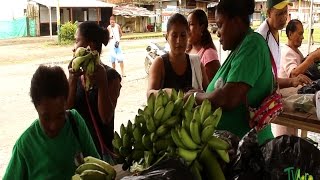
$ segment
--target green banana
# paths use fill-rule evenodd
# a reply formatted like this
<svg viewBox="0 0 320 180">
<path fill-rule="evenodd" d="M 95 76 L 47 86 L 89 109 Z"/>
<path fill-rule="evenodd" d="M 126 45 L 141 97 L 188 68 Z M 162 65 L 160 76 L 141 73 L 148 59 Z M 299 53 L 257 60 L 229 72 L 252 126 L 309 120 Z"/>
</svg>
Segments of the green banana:
<svg viewBox="0 0 320 180">
<path fill-rule="evenodd" d="M 157 125 L 156 126 L 160 124 L 161 119 L 164 113 L 164 109 L 163 106 L 159 106 L 156 110 L 154 114 L 154 119 L 157 123 Z"/>
<path fill-rule="evenodd" d="M 178 155 L 184 159 L 185 160 L 191 162 L 197 158 L 198 152 L 197 150 L 190 150 L 184 149 L 180 147 L 178 147 Z"/>
<path fill-rule="evenodd" d="M 103 167 L 96 163 L 85 163 L 83 164 L 82 164 L 77 168 L 75 172 L 78 174 L 81 174 L 83 171 L 91 169 L 92 170 L 97 170 L 99 171 L 107 174 L 109 172 L 106 172 L 106 171 Z"/>
<path fill-rule="evenodd" d="M 88 53 L 86 48 L 82 47 L 78 47 L 75 52 L 74 56 L 76 57 L 80 57 L 86 55 Z"/>
<path fill-rule="evenodd" d="M 170 100 L 171 98 L 171 101 L 175 102 L 176 101 L 178 96 L 177 91 L 173 88 L 172 87 L 171 95 Z"/>
<path fill-rule="evenodd" d="M 204 127 L 208 127 L 206 126 L 213 125 L 215 128 L 215 126 L 217 119 L 215 115 L 212 114 L 208 116 L 204 121 L 202 125 Z"/>
<path fill-rule="evenodd" d="M 165 139 L 161 139 L 157 140 L 157 141 L 153 143 L 153 146 L 156 150 L 156 152 L 159 152 L 163 150 L 167 149 L 168 145 L 169 147 L 169 142 Z"/>
<path fill-rule="evenodd" d="M 126 132 L 131 138 L 133 135 L 133 129 L 132 122 L 129 120 L 127 124 L 126 131 Z"/>
<path fill-rule="evenodd" d="M 146 122 L 146 126 L 149 132 L 151 133 L 156 131 L 156 128 L 155 123 L 152 117 L 147 115 L 146 116 L 145 118 Z"/>
<path fill-rule="evenodd" d="M 172 128 L 171 131 L 171 135 L 172 139 L 177 147 L 180 147 L 185 149 L 186 147 L 181 140 L 178 133 L 176 129 Z"/>
<path fill-rule="evenodd" d="M 183 99 L 184 97 L 184 92 L 180 89 L 178 92 L 178 98 L 179 98 Z"/>
<path fill-rule="evenodd" d="M 164 124 L 165 125 L 169 127 L 171 127 L 175 125 L 178 121 L 179 120 L 179 116 L 175 115 L 177 116 L 173 116 L 166 120 Z"/>
<path fill-rule="evenodd" d="M 160 137 L 166 134 L 169 130 L 169 129 L 166 125 L 162 124 L 164 125 L 159 126 L 157 130 L 156 131 L 157 136 Z"/>
<path fill-rule="evenodd" d="M 135 150 L 132 152 L 132 156 L 133 160 L 137 161 L 138 163 L 141 159 L 142 157 L 143 159 L 144 155 L 144 151 L 142 150 Z"/>
<path fill-rule="evenodd" d="M 206 146 L 201 153 L 199 159 L 204 168 L 204 172 L 206 172 L 207 176 L 208 179 L 213 180 L 225 180 L 225 177 L 220 165 L 215 157 L 208 148 L 207 146 Z"/>
<path fill-rule="evenodd" d="M 220 157 L 224 162 L 229 163 L 230 161 L 229 155 L 227 151 L 226 150 L 216 149 L 215 150 Z"/>
<path fill-rule="evenodd" d="M 169 101 L 166 106 L 165 106 L 163 115 L 161 119 L 161 123 L 163 123 L 170 117 L 172 112 L 174 108 L 174 102 L 170 101 Z"/>
<path fill-rule="evenodd" d="M 146 149 L 151 150 L 152 148 L 152 142 L 150 136 L 151 135 L 145 134 L 142 136 L 142 143 Z"/>
<path fill-rule="evenodd" d="M 143 110 L 139 108 L 138 111 L 138 115 L 143 115 L 144 114 L 144 110 Z"/>
<path fill-rule="evenodd" d="M 194 150 L 200 147 L 192 140 L 192 139 L 187 132 L 184 127 L 181 127 L 179 131 L 178 130 L 179 137 L 180 135 L 181 140 L 183 143 L 187 148 L 188 149 Z"/>
<path fill-rule="evenodd" d="M 203 169 L 203 167 L 198 160 L 199 159 L 197 159 L 193 161 L 193 165 L 198 169 L 199 169 L 200 173 Z"/>
<path fill-rule="evenodd" d="M 157 110 L 158 108 L 163 106 L 163 91 L 160 89 L 158 92 L 158 93 L 155 100 L 154 110 Z"/>
<path fill-rule="evenodd" d="M 182 98 L 178 98 L 174 103 L 174 108 L 172 114 L 175 115 L 179 115 L 183 107 L 184 103 Z"/>
<path fill-rule="evenodd" d="M 155 104 L 155 100 L 156 98 L 154 94 L 155 93 L 151 93 L 148 98 L 147 101 L 147 105 L 151 111 L 152 112 L 156 111 L 155 110 L 154 108 Z"/>
<path fill-rule="evenodd" d="M 145 167 L 149 167 L 152 163 L 154 159 L 154 154 L 150 151 L 144 151 L 144 157 L 145 163 Z"/>
<path fill-rule="evenodd" d="M 146 114 L 150 116 L 153 116 L 153 110 L 152 112 L 149 106 L 145 106 L 144 111 L 143 109 L 144 114 Z"/>
<path fill-rule="evenodd" d="M 95 70 L 95 66 L 94 62 L 90 60 L 90 61 L 86 68 L 86 74 L 88 75 L 92 75 Z"/>
<path fill-rule="evenodd" d="M 81 179 L 84 180 L 105 180 L 107 176 L 105 173 L 95 170 L 86 170 L 81 173 L 83 174 L 80 174 Z"/>
<path fill-rule="evenodd" d="M 187 130 L 188 133 L 190 133 L 190 124 L 193 118 L 192 113 L 190 111 L 184 110 L 184 114 L 185 118 L 182 122 L 183 123 L 183 127 Z"/>
<path fill-rule="evenodd" d="M 210 138 L 213 134 L 215 129 L 213 125 L 208 125 L 210 126 L 207 126 L 202 130 L 201 135 L 201 140 L 203 143 L 207 143 Z"/>
<path fill-rule="evenodd" d="M 206 99 L 202 102 L 201 109 L 201 113 L 200 111 L 201 117 L 201 122 L 205 122 L 203 121 L 210 115 L 211 111 L 211 102 L 207 99 Z"/>
<path fill-rule="evenodd" d="M 201 144 L 201 139 L 199 129 L 200 124 L 197 120 L 193 119 L 190 124 L 190 133 L 193 140 L 196 144 Z"/>
<path fill-rule="evenodd" d="M 158 138 L 157 134 L 154 132 L 153 131 L 150 135 L 150 138 L 152 142 L 156 142 Z"/>
<path fill-rule="evenodd" d="M 96 163 L 103 167 L 108 174 L 107 177 L 110 177 L 110 179 L 115 179 L 116 175 L 116 172 L 114 168 L 108 163 L 97 158 L 90 156 L 88 156 L 84 158 L 84 162 L 87 163 Z"/>
<path fill-rule="evenodd" d="M 120 129 L 120 133 L 122 139 L 126 133 L 126 129 L 124 125 L 125 124 L 121 124 Z"/>
<path fill-rule="evenodd" d="M 217 108 L 214 112 L 213 115 L 214 115 L 216 120 L 214 126 L 215 127 L 217 127 L 221 118 L 222 114 L 222 109 L 221 108 Z"/>
<path fill-rule="evenodd" d="M 72 61 L 72 69 L 74 72 L 78 72 L 82 66 L 82 62 L 83 63 L 86 61 L 90 61 L 91 57 L 92 59 L 92 55 L 93 54 L 89 53 L 87 55 L 79 57 L 74 58 Z"/>
<path fill-rule="evenodd" d="M 115 130 L 114 134 L 114 138 L 112 142 L 113 146 L 117 149 L 118 149 L 123 145 L 122 140 L 117 132 Z"/>
<path fill-rule="evenodd" d="M 201 117 L 200 110 L 198 107 L 196 110 L 195 108 L 193 115 L 193 119 L 194 119 L 200 123 L 201 123 Z"/>
<path fill-rule="evenodd" d="M 119 148 L 119 152 L 121 156 L 126 157 L 130 154 L 130 150 L 127 148 L 123 146 Z"/>
<path fill-rule="evenodd" d="M 165 106 L 166 106 L 166 105 L 170 99 L 167 92 L 165 91 L 163 91 L 163 97 L 162 101 L 163 99 L 162 105 Z"/>
<path fill-rule="evenodd" d="M 229 143 L 222 139 L 218 138 L 214 136 L 211 136 L 209 140 L 208 141 L 208 146 L 212 149 L 227 150 L 231 147 L 230 146 Z"/>
<path fill-rule="evenodd" d="M 126 133 L 122 139 L 123 141 L 123 146 L 127 148 L 131 147 L 131 140 L 129 134 Z"/>
<path fill-rule="evenodd" d="M 134 130 L 133 131 L 133 137 L 136 143 L 137 142 L 141 142 L 142 140 L 142 133 L 140 127 L 141 126 L 135 126 Z"/>
<path fill-rule="evenodd" d="M 79 174 L 75 174 L 73 177 L 72 175 L 72 179 L 70 180 L 82 180 Z"/>
<path fill-rule="evenodd" d="M 183 107 L 184 110 L 191 111 L 194 105 L 195 101 L 195 99 L 193 95 L 190 95 L 185 103 Z"/>
<path fill-rule="evenodd" d="M 145 148 L 142 142 L 142 140 L 135 142 L 133 146 L 134 146 L 134 150 L 144 150 Z"/>
<path fill-rule="evenodd" d="M 199 168 L 198 170 L 198 168 L 194 163 L 192 166 L 191 164 L 190 170 L 193 176 L 193 179 L 198 180 L 202 180 L 201 172 Z"/>
<path fill-rule="evenodd" d="M 136 115 L 134 121 L 135 124 L 138 124 L 143 123 L 141 124 L 145 123 L 145 119 L 144 119 L 143 115 Z"/>
</svg>

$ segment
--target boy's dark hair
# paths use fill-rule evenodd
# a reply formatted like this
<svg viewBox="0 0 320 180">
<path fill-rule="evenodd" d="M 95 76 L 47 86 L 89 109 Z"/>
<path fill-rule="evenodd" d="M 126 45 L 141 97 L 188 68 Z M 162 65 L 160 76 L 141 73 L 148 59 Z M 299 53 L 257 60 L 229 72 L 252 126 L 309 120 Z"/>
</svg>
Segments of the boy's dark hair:
<svg viewBox="0 0 320 180">
<path fill-rule="evenodd" d="M 168 20 L 167 25 L 167 33 L 169 33 L 169 32 L 174 24 L 180 24 L 186 27 L 187 30 L 188 28 L 188 24 L 187 20 L 182 14 L 176 13 L 171 16 L 170 17 Z"/>
<path fill-rule="evenodd" d="M 190 14 L 188 15 L 193 14 L 195 18 L 196 17 L 198 21 L 200 26 L 204 25 L 204 31 L 203 29 L 201 40 L 200 42 L 201 44 L 205 49 L 212 48 L 216 50 L 216 48 L 214 44 L 210 33 L 208 29 L 208 19 L 206 14 L 203 10 L 199 9 L 196 9 L 189 13 Z"/>
<path fill-rule="evenodd" d="M 82 22 L 78 27 L 80 34 L 83 37 L 89 42 L 93 42 L 97 48 L 98 52 L 101 53 L 102 49 L 102 44 L 107 45 L 109 41 L 109 32 L 106 30 L 100 27 L 96 22 L 92 21 L 84 21 L 86 22 Z"/>
<path fill-rule="evenodd" d="M 220 0 L 219 4 L 217 6 L 216 11 L 220 14 L 222 14 L 230 18 L 239 17 L 241 17 L 246 24 L 249 25 L 250 25 L 250 17 L 248 17 L 254 13 L 255 3 L 255 1 L 253 0 Z"/>
<path fill-rule="evenodd" d="M 297 24 L 300 23 L 302 25 L 301 21 L 297 19 L 292 19 L 294 20 L 290 20 L 287 25 L 286 28 L 286 33 L 287 37 L 289 37 L 289 33 L 291 32 L 295 32 L 297 29 Z"/>
<path fill-rule="evenodd" d="M 31 98 L 34 105 L 37 106 L 40 104 L 41 100 L 45 98 L 49 98 L 64 97 L 67 101 L 69 91 L 69 87 L 67 78 L 62 68 L 58 66 L 54 66 L 52 67 L 48 66 L 40 65 L 33 75 L 31 82 L 30 93 Z"/>
</svg>

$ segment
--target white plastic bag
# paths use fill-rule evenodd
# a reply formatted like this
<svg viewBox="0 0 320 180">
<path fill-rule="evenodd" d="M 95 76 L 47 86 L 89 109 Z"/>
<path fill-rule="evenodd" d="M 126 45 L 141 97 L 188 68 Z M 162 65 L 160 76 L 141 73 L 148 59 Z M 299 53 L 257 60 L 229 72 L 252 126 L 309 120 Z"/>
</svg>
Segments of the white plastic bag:
<svg viewBox="0 0 320 180">
<path fill-rule="evenodd" d="M 292 112 L 297 111 L 309 113 L 316 114 L 316 108 L 313 102 L 313 100 L 314 94 L 294 94 L 296 95 L 292 95 L 284 99 L 284 103 L 283 101 L 284 106 L 284 110 Z"/>
</svg>

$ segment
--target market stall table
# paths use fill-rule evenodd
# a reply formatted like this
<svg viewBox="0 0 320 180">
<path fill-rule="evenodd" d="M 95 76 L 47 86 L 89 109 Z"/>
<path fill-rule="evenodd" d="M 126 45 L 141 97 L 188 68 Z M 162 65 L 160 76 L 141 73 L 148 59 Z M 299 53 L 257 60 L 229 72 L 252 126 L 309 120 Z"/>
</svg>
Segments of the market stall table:
<svg viewBox="0 0 320 180">
<path fill-rule="evenodd" d="M 300 112 L 286 112 L 286 111 L 279 115 L 273 123 L 299 129 L 301 129 L 301 137 L 306 137 L 308 131 L 317 132 L 315 133 L 320 133 L 320 119 L 319 121 L 315 114 L 306 113 Z M 289 96 L 292 95 L 297 94 L 297 88 L 287 88 L 280 90 L 280 91 L 284 98 Z"/>
</svg>

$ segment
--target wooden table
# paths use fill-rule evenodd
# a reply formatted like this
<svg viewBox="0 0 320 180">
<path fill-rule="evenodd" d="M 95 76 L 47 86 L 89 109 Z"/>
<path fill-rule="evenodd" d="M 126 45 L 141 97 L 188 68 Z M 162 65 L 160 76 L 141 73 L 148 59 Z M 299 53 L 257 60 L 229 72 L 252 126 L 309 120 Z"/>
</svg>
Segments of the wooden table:
<svg viewBox="0 0 320 180">
<path fill-rule="evenodd" d="M 306 113 L 300 112 L 287 112 L 285 111 L 278 117 L 276 119 L 273 123 L 281 125 L 298 129 L 301 129 L 301 137 L 306 137 L 308 131 L 317 132 L 315 133 L 320 133 L 320 119 L 319 121 L 315 114 Z M 286 88 L 288 89 L 284 89 L 280 90 L 284 98 L 297 93 L 297 88 Z"/>
</svg>

